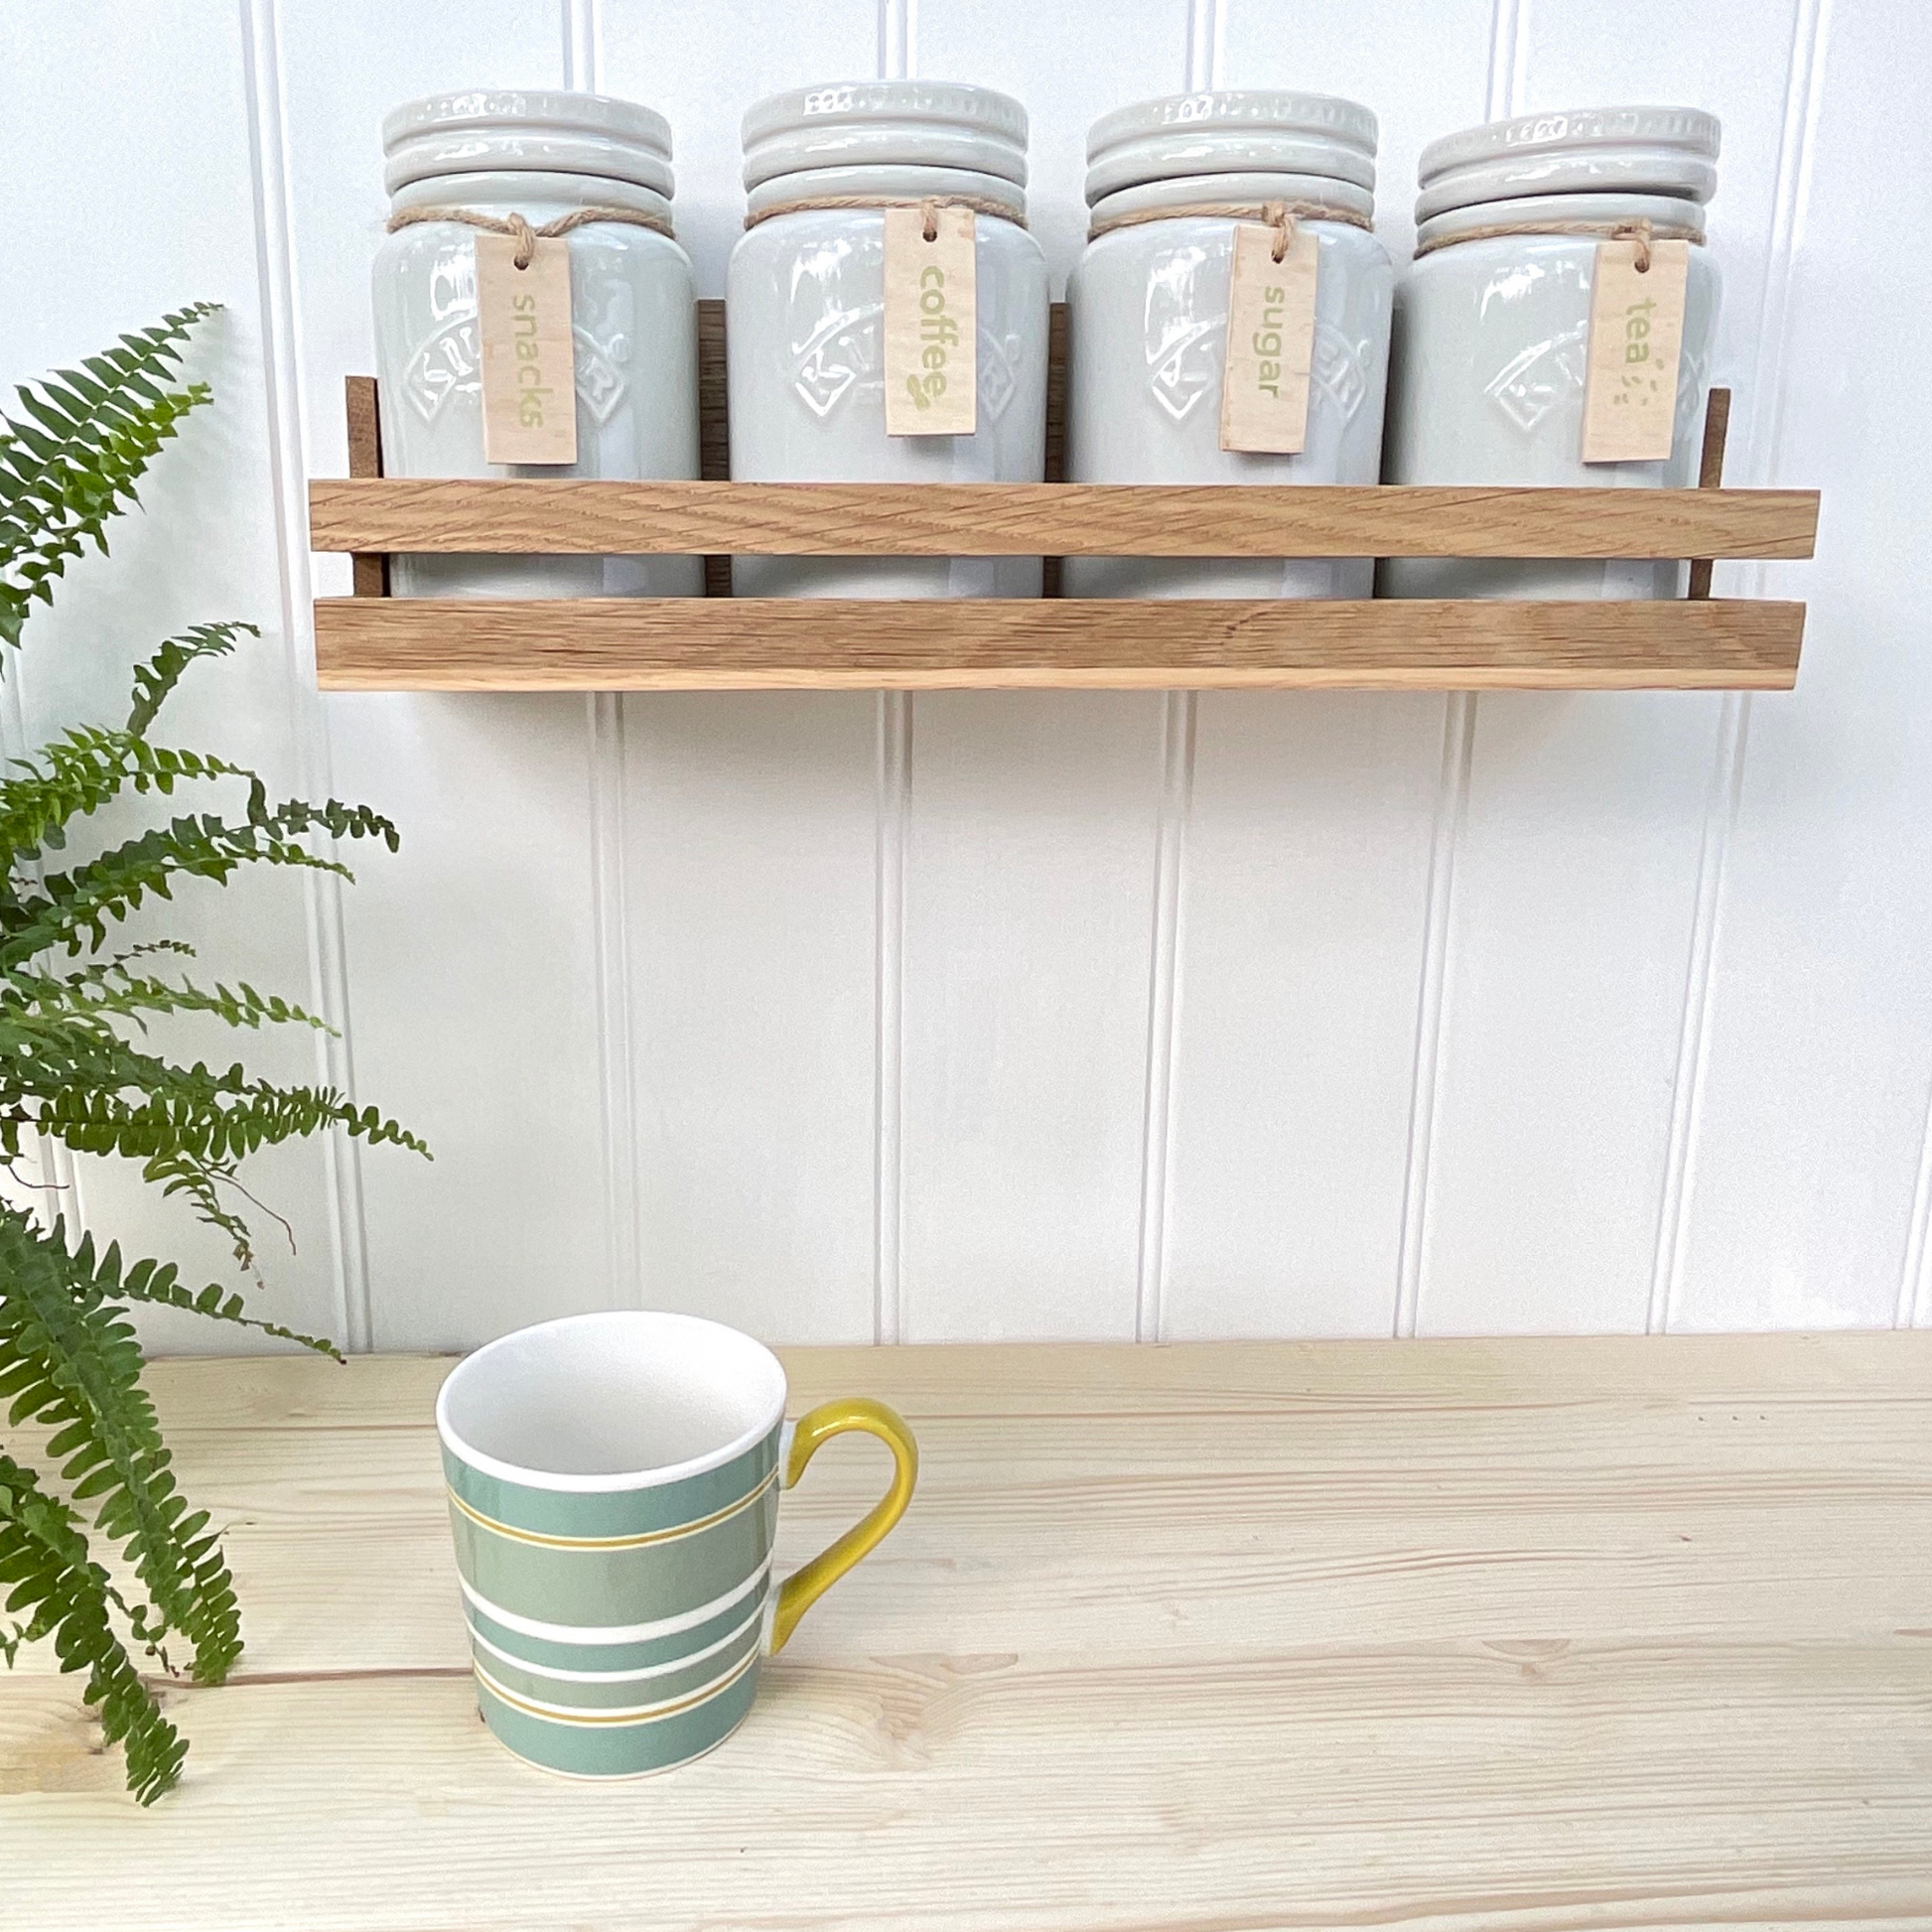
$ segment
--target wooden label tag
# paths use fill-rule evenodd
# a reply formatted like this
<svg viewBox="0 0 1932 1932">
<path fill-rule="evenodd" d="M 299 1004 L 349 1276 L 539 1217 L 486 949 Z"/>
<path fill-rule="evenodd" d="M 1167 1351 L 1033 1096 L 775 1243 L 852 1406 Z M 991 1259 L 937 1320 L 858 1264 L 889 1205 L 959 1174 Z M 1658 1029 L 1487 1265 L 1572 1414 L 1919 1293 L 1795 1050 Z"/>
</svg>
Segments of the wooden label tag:
<svg viewBox="0 0 1932 1932">
<path fill-rule="evenodd" d="M 572 465 L 577 461 L 577 448 L 569 249 L 563 238 L 539 239 L 528 267 L 516 268 L 514 237 L 480 232 L 475 241 L 485 459 L 490 464 Z"/>
<path fill-rule="evenodd" d="M 1219 446 L 1226 451 L 1296 454 L 1305 450 L 1318 266 L 1316 236 L 1305 228 L 1296 228 L 1282 261 L 1272 258 L 1280 234 L 1274 226 L 1246 222 L 1236 225 L 1230 279 Z"/>
<path fill-rule="evenodd" d="M 1604 240 L 1596 245 L 1592 274 L 1582 461 L 1586 463 L 1663 460 L 1671 455 L 1691 243 L 1682 239 L 1650 242 L 1648 271 L 1636 270 L 1636 240 Z"/>
<path fill-rule="evenodd" d="M 936 239 L 925 240 L 923 211 L 917 207 L 885 208 L 884 355 L 887 431 L 892 436 L 970 435 L 976 431 L 976 216 L 970 208 L 941 207 L 936 210 Z"/>
</svg>

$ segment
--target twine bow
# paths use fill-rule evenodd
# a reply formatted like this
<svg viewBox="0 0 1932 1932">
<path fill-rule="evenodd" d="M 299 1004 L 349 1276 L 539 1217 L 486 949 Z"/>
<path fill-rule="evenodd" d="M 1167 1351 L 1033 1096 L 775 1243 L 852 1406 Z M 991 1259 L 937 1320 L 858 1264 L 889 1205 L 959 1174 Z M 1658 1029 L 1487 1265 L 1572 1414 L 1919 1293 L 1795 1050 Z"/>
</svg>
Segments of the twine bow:
<svg viewBox="0 0 1932 1932">
<path fill-rule="evenodd" d="M 518 211 L 503 217 L 461 207 L 413 208 L 397 212 L 388 219 L 387 230 L 393 233 L 407 226 L 427 222 L 452 222 L 514 238 L 513 266 L 520 271 L 528 268 L 534 257 L 537 240 L 559 238 L 592 223 L 613 222 L 647 228 L 674 239 L 671 223 L 663 216 L 645 210 L 601 206 L 581 207 L 535 227 Z"/>
</svg>

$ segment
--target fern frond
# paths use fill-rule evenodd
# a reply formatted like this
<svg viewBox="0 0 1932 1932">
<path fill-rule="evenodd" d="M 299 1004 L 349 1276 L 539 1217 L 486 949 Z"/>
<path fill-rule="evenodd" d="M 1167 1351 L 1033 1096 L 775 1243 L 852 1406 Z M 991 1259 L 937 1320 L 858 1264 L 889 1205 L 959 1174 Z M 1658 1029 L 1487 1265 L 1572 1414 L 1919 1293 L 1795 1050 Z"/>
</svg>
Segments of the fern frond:
<svg viewBox="0 0 1932 1932">
<path fill-rule="evenodd" d="M 125 730 L 135 736 L 145 733 L 189 666 L 199 658 L 231 654 L 239 635 L 260 637 L 259 627 L 249 622 L 232 621 L 195 625 L 187 632 L 164 641 L 150 657 L 135 668 L 132 706 Z"/>
<path fill-rule="evenodd" d="M 328 1022 L 294 1003 L 262 994 L 246 982 L 204 989 L 191 980 L 165 981 L 128 971 L 126 955 L 110 960 L 93 960 L 66 973 L 38 972 L 22 968 L 0 984 L 0 1029 L 14 1011 L 37 1019 L 64 1017 L 84 1021 L 101 1015 L 125 1019 L 145 1032 L 149 1016 L 188 1012 L 207 1013 L 234 1029 L 258 1030 L 264 1025 L 298 1025 L 329 1032 Z"/>
<path fill-rule="evenodd" d="M 209 398 L 205 383 L 169 388 L 191 328 L 213 312 L 215 305 L 196 304 L 143 331 L 121 337 L 117 345 L 84 360 L 84 370 L 67 370 L 16 391 L 23 415 L 0 419 L 0 644 L 17 644 L 32 602 L 51 602 L 55 582 L 89 543 L 105 552 L 104 522 L 130 501 L 134 485 L 189 412 Z"/>
<path fill-rule="evenodd" d="M 8 969 L 56 947 L 72 954 L 105 944 L 109 925 L 124 920 L 151 896 L 170 899 L 173 880 L 190 876 L 225 884 L 242 865 L 261 863 L 351 875 L 341 862 L 318 856 L 299 840 L 317 826 L 337 838 L 395 837 L 394 825 L 368 808 L 331 802 L 319 807 L 297 799 L 269 808 L 256 785 L 247 823 L 234 824 L 211 814 L 179 817 L 119 845 L 68 873 L 52 875 L 0 904 L 0 969 Z"/>
<path fill-rule="evenodd" d="M 0 1203 L 0 1276 L 9 1291 L 0 1301 L 0 1400 L 8 1401 L 10 1427 L 33 1419 L 54 1430 L 46 1452 L 60 1463 L 74 1503 L 91 1503 L 100 1533 L 124 1547 L 159 1620 L 150 1633 L 154 1642 L 177 1630 L 193 1644 L 193 1674 L 199 1682 L 220 1682 L 240 1653 L 239 1615 L 232 1585 L 206 1512 L 191 1512 L 177 1485 L 151 1401 L 139 1381 L 142 1359 L 132 1326 L 112 1302 L 118 1279 L 97 1264 L 89 1236 L 69 1252 L 63 1222 L 43 1231 L 17 1209 Z"/>
<path fill-rule="evenodd" d="M 224 759 L 151 744 L 133 732 L 76 726 L 43 748 L 37 758 L 14 760 L 0 781 L 0 854 L 9 862 L 34 859 L 65 846 L 68 821 L 99 811 L 125 789 L 170 796 L 180 782 L 234 778 L 257 784 L 256 773 Z"/>
<path fill-rule="evenodd" d="M 98 1711 L 106 1741 L 124 1745 L 128 1784 L 139 1802 L 148 1805 L 177 1782 L 187 1746 L 134 1667 L 112 1623 L 110 1608 L 128 1609 L 103 1568 L 91 1561 L 79 1519 L 68 1505 L 43 1491 L 32 1473 L 0 1449 L 0 1583 L 8 1615 L 26 1614 L 28 1621 L 0 1634 L 0 1652 L 11 1665 L 19 1642 L 51 1635 L 63 1672 L 87 1672 L 83 1701 Z M 130 1613 L 139 1638 L 140 1622 Z"/>
<path fill-rule="evenodd" d="M 428 1153 L 402 1126 L 329 1088 L 277 1086 L 236 1066 L 179 1065 L 145 1047 L 151 1023 L 167 1015 L 206 1014 L 235 1029 L 325 1025 L 317 1015 L 242 982 L 204 985 L 150 963 L 194 950 L 166 937 L 110 949 L 112 929 L 185 877 L 224 884 L 250 863 L 346 872 L 324 840 L 398 839 L 393 824 L 366 806 L 271 800 L 258 774 L 219 758 L 150 743 L 157 716 L 192 664 L 230 652 L 252 624 L 203 623 L 165 641 L 136 669 L 123 727 L 79 726 L 0 771 L 0 1170 L 10 1170 L 49 1136 L 77 1151 L 133 1159 L 147 1181 L 222 1232 L 252 1275 L 252 1235 L 234 1199 L 272 1215 L 242 1184 L 240 1163 L 263 1147 L 329 1130 Z M 177 1779 L 185 1749 L 129 1656 L 130 1642 L 162 1660 L 171 1632 L 187 1640 L 198 1680 L 219 1681 L 240 1652 L 234 1588 L 207 1517 L 182 1497 L 147 1394 L 129 1309 L 166 1306 L 333 1353 L 332 1344 L 246 1313 L 241 1297 L 215 1284 L 191 1290 L 173 1264 L 124 1258 L 0 1201 L 0 1423 L 41 1422 L 70 1497 L 58 1500 L 22 1462 L 0 1452 L 0 1659 L 10 1663 L 21 1641 L 51 1637 L 65 1669 L 84 1670 L 108 1739 L 125 1745 L 129 1783 L 145 1803 Z M 0 419 L 0 646 L 18 642 L 27 616 L 88 545 L 106 550 L 104 530 L 160 449 L 208 390 L 174 379 L 187 333 L 212 310 L 202 304 L 19 393 L 18 417 Z M 75 825 L 127 796 L 166 798 L 188 784 L 225 781 L 245 786 L 246 812 L 178 815 L 60 873 L 48 868 Z M 88 1550 L 86 1514 L 101 1538 L 123 1552 L 139 1585 L 124 1595 Z"/>
</svg>

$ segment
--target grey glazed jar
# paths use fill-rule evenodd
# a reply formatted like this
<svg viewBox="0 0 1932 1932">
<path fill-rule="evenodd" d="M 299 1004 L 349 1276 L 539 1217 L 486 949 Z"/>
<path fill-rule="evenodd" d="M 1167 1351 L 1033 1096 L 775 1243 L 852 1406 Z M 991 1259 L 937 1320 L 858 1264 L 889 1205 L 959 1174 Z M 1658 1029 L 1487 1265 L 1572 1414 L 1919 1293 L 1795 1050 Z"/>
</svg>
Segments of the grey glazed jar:
<svg viewBox="0 0 1932 1932">
<path fill-rule="evenodd" d="M 1529 231 L 1538 223 L 1649 221 L 1656 229 L 1705 234 L 1704 205 L 1716 192 L 1721 129 L 1716 117 L 1695 109 L 1639 106 L 1545 113 L 1476 127 L 1432 143 L 1421 156 L 1417 257 L 1397 287 L 1385 472 L 1389 483 L 1685 487 L 1696 482 L 1720 295 L 1720 276 L 1708 246 L 1691 246 L 1671 455 L 1667 461 L 1583 464 L 1581 454 L 1594 235 Z M 1686 566 L 1675 562 L 1390 559 L 1378 570 L 1378 592 L 1392 597 L 1673 598 L 1683 592 Z M 1512 225 L 1525 231 L 1457 239 L 1477 229 Z"/>
<path fill-rule="evenodd" d="M 398 477 L 576 477 L 635 481 L 697 478 L 699 461 L 695 288 L 690 261 L 676 241 L 649 228 L 615 221 L 590 223 L 569 232 L 579 461 L 571 466 L 501 466 L 484 462 L 474 227 L 434 220 L 389 232 L 376 253 L 372 274 L 381 427 L 385 472 Z M 673 186 L 668 125 L 647 107 L 594 95 L 543 91 L 474 91 L 428 97 L 397 108 L 384 121 L 385 180 L 393 211 L 455 207 L 500 217 L 520 212 L 534 227 L 585 207 L 616 207 L 669 219 Z M 694 557 L 397 556 L 391 562 L 391 585 L 396 596 L 534 597 L 701 594 L 702 562 Z"/>
<path fill-rule="evenodd" d="M 1039 482 L 1044 474 L 1049 289 L 1044 253 L 1025 226 L 1028 121 L 1021 104 L 992 90 L 958 83 L 873 80 L 796 89 L 757 103 L 743 126 L 750 226 L 730 258 L 727 295 L 731 472 L 738 482 Z M 884 214 L 866 207 L 800 208 L 763 217 L 765 210 L 822 198 L 962 198 L 1005 211 L 976 213 L 977 430 L 972 436 L 888 437 L 883 369 Z M 1038 596 L 1041 576 L 1038 558 L 988 559 L 738 557 L 733 564 L 738 595 L 914 598 Z"/>
<path fill-rule="evenodd" d="M 1125 107 L 1096 121 L 1089 138 L 1086 196 L 1097 230 L 1068 282 L 1068 481 L 1107 483 L 1374 483 L 1379 476 L 1394 268 L 1384 247 L 1359 223 L 1372 219 L 1377 124 L 1373 112 L 1352 102 L 1311 94 L 1244 91 L 1176 95 Z M 1219 424 L 1235 220 L 1183 212 L 1188 205 L 1262 206 L 1275 201 L 1333 209 L 1336 218 L 1297 217 L 1318 240 L 1318 278 L 1306 449 L 1295 456 L 1222 451 Z M 1127 597 L 1367 597 L 1374 567 L 1368 559 L 1067 559 L 1061 568 L 1067 595 Z M 1158 216 L 1169 207 L 1174 214 L 1104 230 L 1113 215 Z"/>
</svg>

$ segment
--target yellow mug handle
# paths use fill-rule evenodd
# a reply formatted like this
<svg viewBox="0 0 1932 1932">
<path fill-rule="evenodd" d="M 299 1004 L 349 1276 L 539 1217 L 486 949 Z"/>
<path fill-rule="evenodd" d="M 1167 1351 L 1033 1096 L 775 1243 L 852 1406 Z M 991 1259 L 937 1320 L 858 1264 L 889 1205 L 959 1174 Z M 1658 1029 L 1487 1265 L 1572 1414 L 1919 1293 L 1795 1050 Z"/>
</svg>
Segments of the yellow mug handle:
<svg viewBox="0 0 1932 1932">
<path fill-rule="evenodd" d="M 895 1452 L 896 1468 L 891 1489 L 868 1515 L 785 1581 L 778 1590 L 769 1644 L 772 1654 L 783 1648 L 807 1608 L 833 1584 L 872 1551 L 899 1520 L 912 1496 L 919 1462 L 916 1443 L 903 1419 L 886 1405 L 863 1397 L 828 1401 L 796 1422 L 782 1478 L 784 1488 L 795 1486 L 818 1448 L 836 1435 L 856 1430 L 877 1436 Z"/>
</svg>

